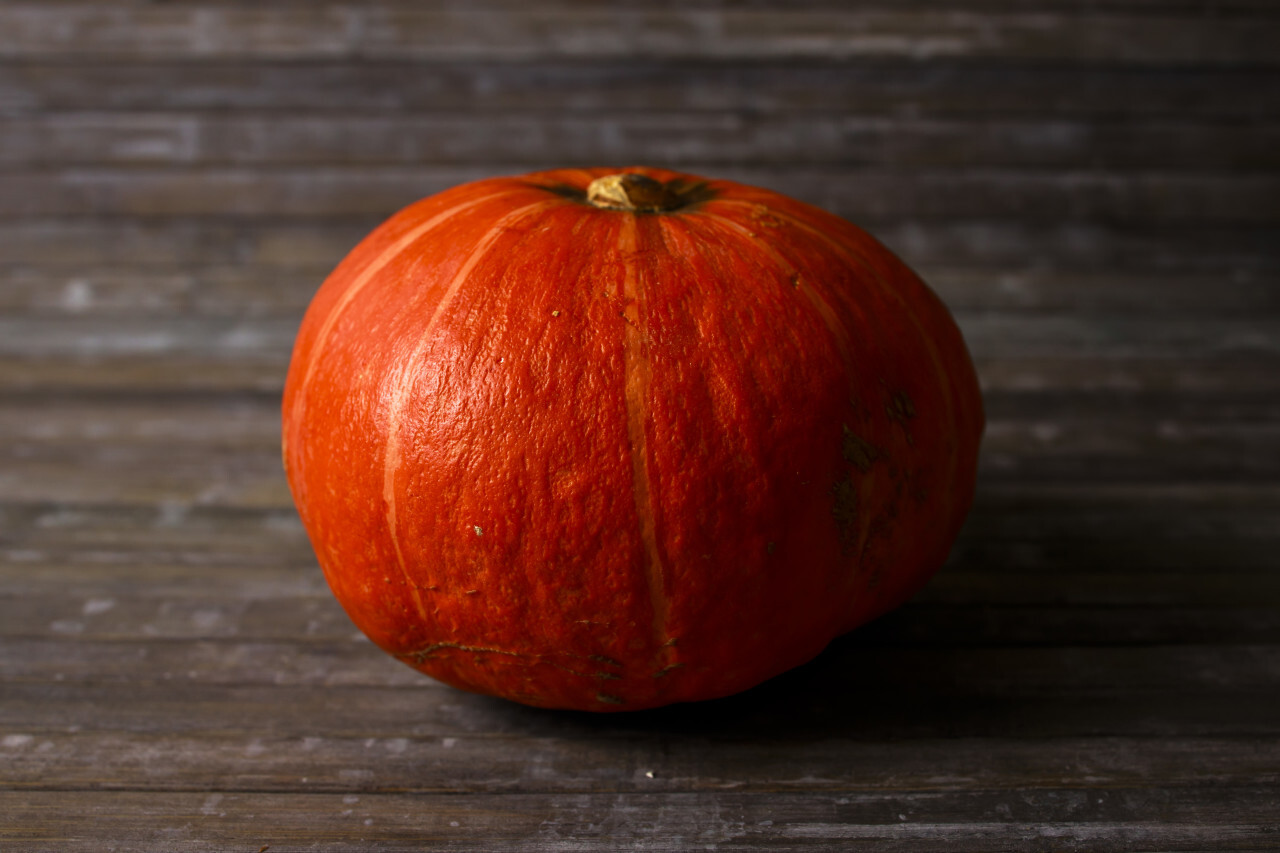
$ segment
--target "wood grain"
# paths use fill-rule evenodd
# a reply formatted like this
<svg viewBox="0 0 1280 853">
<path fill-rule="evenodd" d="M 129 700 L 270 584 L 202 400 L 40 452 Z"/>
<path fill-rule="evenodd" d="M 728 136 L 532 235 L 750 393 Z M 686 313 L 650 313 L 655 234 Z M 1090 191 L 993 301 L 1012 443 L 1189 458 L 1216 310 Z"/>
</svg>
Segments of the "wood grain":
<svg viewBox="0 0 1280 853">
<path fill-rule="evenodd" d="M 78 789 L 228 791 L 219 780 L 235 774 L 251 778 L 259 791 L 390 793 L 405 791 L 508 794 L 527 791 L 591 793 L 606 785 L 616 794 L 703 791 L 826 793 L 909 790 L 975 791 L 1139 787 L 1153 775 L 1171 787 L 1274 785 L 1277 754 L 1266 738 L 1190 738 L 1173 746 L 1152 738 L 1076 738 L 1056 740 L 1033 751 L 1019 738 L 952 738 L 940 743 L 919 739 L 909 745 L 862 743 L 773 741 L 759 735 L 746 744 L 697 736 L 662 738 L 646 745 L 633 737 L 565 733 L 536 740 L 517 737 L 456 737 L 446 744 L 441 737 L 320 736 L 275 738 L 250 731 L 169 735 L 162 733 L 38 733 L 12 739 L 4 751 L 16 789 L 47 789 L 41 774 L 49 762 L 64 766 L 68 784 Z M 427 768 L 450 780 L 447 786 L 431 783 Z M 164 763 L 153 760 L 158 747 L 173 757 Z M 843 747 L 844 756 L 834 761 L 830 747 Z"/>
<path fill-rule="evenodd" d="M 221 0 L 0 3 L 0 849 L 18 851 L 563 850 L 1204 851 L 1277 849 L 1280 828 L 1280 306 L 1280 7 L 1269 0 L 905 0 L 853 5 L 835 0 L 657 0 L 651 3 L 375 0 L 370 3 Z M 645 713 L 596 716 L 541 711 L 449 689 L 390 659 L 361 637 L 330 594 L 284 484 L 279 455 L 279 391 L 302 310 L 337 260 L 397 207 L 462 180 L 560 165 L 641 162 L 767 185 L 855 219 L 917 268 L 956 314 L 979 369 L 988 419 L 975 506 L 946 566 L 910 604 L 835 642 L 811 663 L 737 697 Z"/>
<path fill-rule="evenodd" d="M 327 272 L 305 268 L 275 268 L 264 265 L 206 264 L 195 266 L 69 268 L 60 270 L 50 263 L 39 266 L 0 267 L 0 308 L 14 316 L 177 317 L 265 318 L 272 317 L 299 318 Z M 1280 289 L 1258 272 L 1244 268 L 1225 273 L 1133 271 L 1129 273 L 1005 266 L 923 266 L 917 271 L 954 312 L 1058 313 L 1083 316 L 1129 314 L 1177 317 L 1193 312 L 1200 317 L 1273 316 L 1280 307 Z"/>
<path fill-rule="evenodd" d="M 1099 123 L 1094 132 L 1105 132 L 1109 123 L 1154 119 L 1193 129 L 1199 122 L 1273 122 L 1280 104 L 1280 68 L 1168 65 L 1148 67 L 1102 63 L 1065 67 L 1060 64 L 977 62 L 936 58 L 926 63 L 860 58 L 771 59 L 755 57 L 737 62 L 671 61 L 633 57 L 624 62 L 580 62 L 554 56 L 531 64 L 480 60 L 431 63 L 428 73 L 413 61 L 350 62 L 315 60 L 294 64 L 278 61 L 246 63 L 204 58 L 197 64 L 175 61 L 107 62 L 77 55 L 73 63 L 33 57 L 0 63 L 0 115 L 37 115 L 111 110 L 138 111 L 161 117 L 166 113 L 222 112 L 247 118 L 303 112 L 349 121 L 375 117 L 464 113 L 486 121 L 645 113 L 650 112 L 789 117 L 818 116 L 887 117 L 910 121 L 925 117 L 1007 120 L 1032 119 Z M 1190 16 L 1186 27 L 1194 32 L 1201 20 Z"/>
<path fill-rule="evenodd" d="M 1122 274 L 1157 271 L 1163 274 L 1208 273 L 1221 278 L 1265 274 L 1269 283 L 1280 268 L 1280 259 L 1274 251 L 1274 230 L 1265 224 L 1257 228 L 1200 225 L 1152 227 L 1138 222 L 1121 228 L 1089 222 L 1028 223 L 1018 220 L 973 218 L 961 221 L 858 222 L 914 265 L 988 265 L 1008 269 L 1086 270 Z M 343 215 L 328 218 L 249 220 L 224 215 L 171 217 L 113 216 L 95 219 L 85 217 L 0 219 L 0 246 L 6 265 L 54 270 L 96 271 L 105 267 L 149 269 L 179 267 L 185 271 L 230 263 L 267 271 L 310 271 L 320 279 L 379 222 L 375 218 Z"/>
<path fill-rule="evenodd" d="M 535 168 L 549 163 L 623 161 L 746 166 L 785 163 L 808 167 L 932 170 L 1027 169 L 1129 169 L 1201 172 L 1214 169 L 1269 170 L 1280 164 L 1280 123 L 1202 124 L 1171 120 L 1094 122 L 994 118 L 979 124 L 967 119 L 917 119 L 898 117 L 759 115 L 712 111 L 674 113 L 655 111 L 594 112 L 573 117 L 462 113 L 437 116 L 311 115 L 231 116 L 199 113 L 79 112 L 0 121 L 0 167 L 200 165 L 204 166 L 458 163 L 507 163 Z"/>
<path fill-rule="evenodd" d="M 1093 172 L 1045 175 L 1037 173 L 882 174 L 837 170 L 721 168 L 722 178 L 776 190 L 803 199 L 854 221 L 958 221 L 985 216 L 1030 224 L 1092 221 L 1107 224 L 1185 225 L 1190 220 L 1211 226 L 1255 226 L 1275 220 L 1280 213 L 1280 180 L 1267 175 L 1197 176 L 1138 173 L 1121 177 Z M 462 167 L 328 167 L 324 169 L 258 170 L 221 168 L 171 170 L 77 168 L 52 173 L 0 174 L 0 217 L 56 217 L 78 213 L 155 217 L 226 215 L 248 219 L 282 217 L 301 219 L 384 214 L 447 188 L 493 174 L 518 174 L 528 170 L 523 165 L 495 164 L 486 169 Z M 535 165 L 553 167 L 554 160 Z"/>
<path fill-rule="evenodd" d="M 1272 16 L 1238 17 L 1205 21 L 1196 17 L 1159 14 L 1016 12 L 960 13 L 927 8 L 749 9 L 680 10 L 582 6 L 507 7 L 500 16 L 471 8 L 441 11 L 408 4 L 372 3 L 356 7 L 325 3 L 265 8 L 251 5 L 174 2 L 159 6 L 127 4 L 108 9 L 92 4 L 9 4 L 0 9 L 0 58 L 51 57 L 182 59 L 412 59 L 432 61 L 486 58 L 530 62 L 554 56 L 613 61 L 639 57 L 673 59 L 822 58 L 887 57 L 916 61 L 953 58 L 1142 64 L 1275 65 L 1274 40 L 1277 29 Z"/>
<path fill-rule="evenodd" d="M 1133 851 L 1260 850 L 1269 847 L 1273 826 L 1265 789 L 1229 788 L 1232 798 L 1219 812 L 1203 808 L 1203 789 L 1064 789 L 1035 795 L 940 796 L 936 794 L 871 796 L 850 792 L 821 795 L 686 793 L 672 795 L 612 794 L 458 796 L 450 793 L 372 795 L 360 794 L 79 793 L 16 792 L 0 794 L 5 809 L 22 817 L 19 831 L 8 833 L 13 843 L 56 844 L 63 850 L 93 850 L 103 834 L 120 840 L 119 850 L 148 850 L 179 843 L 191 850 L 223 850 L 233 843 L 249 848 L 363 850 L 376 841 L 380 849 L 415 851 L 426 845 L 447 845 L 450 849 L 579 851 L 616 849 L 621 845 L 657 851 L 684 851 L 692 846 L 727 845 L 746 850 L 833 849 L 861 842 L 888 851 L 950 851 L 963 844 L 972 849 L 1114 845 Z M 1151 820 L 1153 813 L 1172 817 Z"/>
</svg>

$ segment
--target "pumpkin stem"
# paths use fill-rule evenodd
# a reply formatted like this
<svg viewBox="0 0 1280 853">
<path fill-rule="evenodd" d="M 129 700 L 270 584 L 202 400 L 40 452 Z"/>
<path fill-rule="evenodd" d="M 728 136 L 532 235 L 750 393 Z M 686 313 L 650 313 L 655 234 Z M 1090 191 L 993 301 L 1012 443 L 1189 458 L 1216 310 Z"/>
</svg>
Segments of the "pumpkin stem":
<svg viewBox="0 0 1280 853">
<path fill-rule="evenodd" d="M 678 194 L 662 182 L 638 173 L 620 173 L 609 175 L 593 180 L 587 188 L 587 200 L 598 208 L 642 212 L 657 212 L 673 210 L 683 205 L 683 201 Z"/>
</svg>

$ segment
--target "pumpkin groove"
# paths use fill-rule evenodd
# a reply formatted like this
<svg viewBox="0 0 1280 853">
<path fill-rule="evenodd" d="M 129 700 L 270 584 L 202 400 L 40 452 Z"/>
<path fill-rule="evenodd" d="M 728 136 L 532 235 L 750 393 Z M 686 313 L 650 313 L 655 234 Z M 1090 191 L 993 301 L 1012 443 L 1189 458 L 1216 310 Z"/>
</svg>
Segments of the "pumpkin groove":
<svg viewBox="0 0 1280 853">
<path fill-rule="evenodd" d="M 343 292 L 337 304 L 328 310 L 306 365 L 301 391 L 305 391 L 311 380 L 317 354 L 322 351 L 334 325 L 347 307 L 374 278 L 378 273 L 396 258 L 408 250 L 411 245 L 442 223 L 486 201 L 498 198 L 501 194 L 494 194 L 456 205 L 440 213 L 409 231 L 374 259 Z M 301 392 L 298 397 L 299 405 L 303 405 L 306 397 Z"/>
<path fill-rule="evenodd" d="M 669 596 L 665 566 L 654 529 L 656 509 L 651 496 L 649 446 L 646 436 L 650 371 L 643 320 L 640 264 L 627 263 L 618 292 L 623 343 L 623 379 L 626 414 L 627 445 L 632 465 L 633 493 L 639 537 L 643 547 L 645 577 L 647 582 L 652 612 L 652 633 L 654 646 L 659 649 L 670 639 L 666 626 Z M 621 258 L 643 257 L 644 251 L 640 244 L 641 223 L 635 217 L 618 217 L 617 250 Z M 634 319 L 627 312 L 634 309 Z"/>
<path fill-rule="evenodd" d="M 402 420 L 412 387 L 414 370 L 421 362 L 424 350 L 431 343 L 431 335 L 442 315 L 446 312 L 462 286 L 468 282 L 468 276 L 485 257 L 497 239 L 519 222 L 552 206 L 552 202 L 537 202 L 519 208 L 500 219 L 473 246 L 462 265 L 449 283 L 432 311 L 418 342 L 404 363 L 404 373 L 394 375 L 390 384 L 390 409 L 388 415 L 387 436 L 383 457 L 383 498 L 386 508 L 387 528 L 400 572 L 405 576 L 418 612 L 424 622 L 429 621 L 418 585 L 413 580 L 406 565 L 400 539 L 397 506 L 396 475 L 401 465 L 400 443 Z"/>
</svg>

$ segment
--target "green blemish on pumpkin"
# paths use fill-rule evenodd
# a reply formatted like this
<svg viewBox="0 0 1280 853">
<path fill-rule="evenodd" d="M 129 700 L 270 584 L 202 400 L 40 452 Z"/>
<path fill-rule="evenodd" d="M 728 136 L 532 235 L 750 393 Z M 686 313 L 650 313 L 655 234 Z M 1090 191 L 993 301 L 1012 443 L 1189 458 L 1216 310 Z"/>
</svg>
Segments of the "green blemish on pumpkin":
<svg viewBox="0 0 1280 853">
<path fill-rule="evenodd" d="M 854 433 L 848 426 L 844 424 L 842 442 L 842 456 L 847 463 L 855 466 L 861 471 L 866 473 L 874 462 L 882 456 L 880 450 L 874 445 Z"/>
<path fill-rule="evenodd" d="M 621 705 L 626 703 L 622 698 L 609 694 L 601 693 L 597 693 L 596 697 L 597 701 L 607 704 Z"/>
<path fill-rule="evenodd" d="M 621 663 L 609 657 L 602 655 L 594 654 L 589 656 L 589 660 L 615 667 L 622 667 Z"/>
<path fill-rule="evenodd" d="M 891 419 L 899 421 L 909 420 L 915 416 L 916 410 L 912 399 L 903 391 L 894 393 L 886 406 L 886 412 Z"/>
<path fill-rule="evenodd" d="M 910 431 L 907 427 L 907 422 L 916 415 L 916 409 L 911 397 L 901 390 L 893 394 L 885 407 L 886 415 L 901 426 L 908 444 L 914 446 L 914 440 Z"/>
</svg>

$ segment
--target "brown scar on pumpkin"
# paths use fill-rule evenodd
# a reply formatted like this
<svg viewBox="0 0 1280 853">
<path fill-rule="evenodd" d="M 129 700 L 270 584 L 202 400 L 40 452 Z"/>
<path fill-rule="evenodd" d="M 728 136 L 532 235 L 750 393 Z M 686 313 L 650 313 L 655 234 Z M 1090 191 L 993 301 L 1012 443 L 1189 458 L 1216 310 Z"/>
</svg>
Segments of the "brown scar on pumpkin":
<svg viewBox="0 0 1280 853">
<path fill-rule="evenodd" d="M 601 693 L 597 693 L 596 698 L 599 702 L 618 705 L 625 704 L 624 700 L 622 698 L 609 694 Z"/>
<path fill-rule="evenodd" d="M 916 414 L 915 406 L 910 396 L 904 391 L 898 391 L 893 394 L 885 407 L 886 413 L 891 419 L 902 422 L 913 418 Z"/>
<path fill-rule="evenodd" d="M 622 667 L 623 665 L 619 661 L 603 655 L 594 654 L 589 656 L 589 660 L 615 667 Z"/>
<path fill-rule="evenodd" d="M 844 424 L 842 442 L 842 456 L 847 463 L 855 466 L 864 473 L 868 472 L 871 466 L 881 455 L 880 450 L 874 445 L 854 433 L 848 426 Z"/>
<path fill-rule="evenodd" d="M 652 678 L 657 678 L 662 677 L 670 673 L 672 671 L 684 667 L 685 663 L 674 663 L 666 666 L 653 674 Z"/>
<path fill-rule="evenodd" d="M 914 444 L 913 436 L 907 426 L 907 422 L 916 416 L 916 408 L 911 398 L 905 391 L 896 391 L 885 405 L 885 411 L 890 420 L 897 422 L 902 428 L 909 446 Z"/>
</svg>

